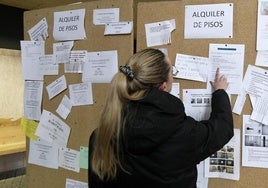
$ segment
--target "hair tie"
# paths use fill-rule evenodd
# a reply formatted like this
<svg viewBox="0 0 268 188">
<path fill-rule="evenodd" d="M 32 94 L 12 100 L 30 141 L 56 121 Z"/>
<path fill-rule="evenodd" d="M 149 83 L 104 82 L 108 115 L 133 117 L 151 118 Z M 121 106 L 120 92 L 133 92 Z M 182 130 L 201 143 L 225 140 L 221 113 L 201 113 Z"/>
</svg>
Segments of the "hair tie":
<svg viewBox="0 0 268 188">
<path fill-rule="evenodd" d="M 120 71 L 126 75 L 129 80 L 133 80 L 134 78 L 134 73 L 131 69 L 130 66 L 126 65 L 125 66 L 121 66 L 119 67 Z"/>
</svg>

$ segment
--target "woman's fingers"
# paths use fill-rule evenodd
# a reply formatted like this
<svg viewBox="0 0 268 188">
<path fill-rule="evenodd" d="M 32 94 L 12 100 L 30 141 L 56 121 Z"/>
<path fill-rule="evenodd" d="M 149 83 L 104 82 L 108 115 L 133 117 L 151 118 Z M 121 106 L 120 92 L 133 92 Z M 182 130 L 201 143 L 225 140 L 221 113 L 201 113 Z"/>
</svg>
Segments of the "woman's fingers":
<svg viewBox="0 0 268 188">
<path fill-rule="evenodd" d="M 227 89 L 228 85 L 227 78 L 225 75 L 220 75 L 220 70 L 221 69 L 217 68 L 215 76 L 215 80 L 214 81 L 210 81 L 211 85 L 213 86 L 214 90 L 221 89 Z"/>
</svg>

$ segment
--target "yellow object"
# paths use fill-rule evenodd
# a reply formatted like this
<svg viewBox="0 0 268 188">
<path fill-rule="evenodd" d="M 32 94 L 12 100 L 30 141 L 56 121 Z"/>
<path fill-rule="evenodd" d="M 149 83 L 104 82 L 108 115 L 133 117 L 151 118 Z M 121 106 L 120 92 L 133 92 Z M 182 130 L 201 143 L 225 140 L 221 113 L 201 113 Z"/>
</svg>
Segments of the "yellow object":
<svg viewBox="0 0 268 188">
<path fill-rule="evenodd" d="M 21 118 L 18 119 L 14 121 L 10 118 L 11 119 L 0 118 L 0 155 L 4 155 L 9 154 L 26 151 L 26 138 L 20 127 L 21 122 Z"/>
<path fill-rule="evenodd" d="M 24 134 L 28 137 L 34 140 L 38 140 L 38 136 L 35 135 L 35 134 L 38 124 L 39 123 L 33 120 L 28 120 L 22 117 L 21 120 L 21 127 Z"/>
</svg>

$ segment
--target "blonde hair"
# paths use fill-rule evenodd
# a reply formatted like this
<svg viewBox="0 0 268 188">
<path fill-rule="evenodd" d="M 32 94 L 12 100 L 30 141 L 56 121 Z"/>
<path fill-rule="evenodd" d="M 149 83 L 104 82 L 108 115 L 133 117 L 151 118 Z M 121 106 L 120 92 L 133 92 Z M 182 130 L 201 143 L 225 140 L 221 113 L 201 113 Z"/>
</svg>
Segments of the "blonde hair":
<svg viewBox="0 0 268 188">
<path fill-rule="evenodd" d="M 140 51 L 133 55 L 128 61 L 126 65 L 129 66 L 134 75 L 134 79 L 130 79 L 127 75 L 120 71 L 113 77 L 103 110 L 102 109 L 101 117 L 98 129 L 97 129 L 94 143 L 94 147 L 91 160 L 91 167 L 94 173 L 102 180 L 106 180 L 115 178 L 118 165 L 123 171 L 124 169 L 119 157 L 120 147 L 119 149 L 120 136 L 122 136 L 122 130 L 124 126 L 124 120 L 122 116 L 123 108 L 124 103 L 131 100 L 139 100 L 144 96 L 145 92 L 154 87 L 159 87 L 164 82 L 168 80 L 170 68 L 169 64 L 166 62 L 165 55 L 160 50 L 148 48 Z"/>
</svg>

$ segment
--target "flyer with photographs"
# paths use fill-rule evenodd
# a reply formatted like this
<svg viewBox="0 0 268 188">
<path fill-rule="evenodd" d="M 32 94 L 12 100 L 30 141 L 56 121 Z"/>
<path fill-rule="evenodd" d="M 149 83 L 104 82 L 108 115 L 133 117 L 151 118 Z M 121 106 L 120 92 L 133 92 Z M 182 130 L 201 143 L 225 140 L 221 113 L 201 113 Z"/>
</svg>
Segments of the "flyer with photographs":
<svg viewBox="0 0 268 188">
<path fill-rule="evenodd" d="M 255 167 L 264 168 L 268 168 L 268 125 L 265 125 L 259 122 L 250 119 L 250 115 L 243 115 L 243 135 L 242 156 L 242 166 Z"/>
<path fill-rule="evenodd" d="M 204 120 L 209 118 L 211 110 L 211 101 L 212 95 L 210 91 L 205 89 L 183 89 L 183 102 L 185 107 L 185 111 L 187 115 L 192 117 L 196 120 L 199 121 Z"/>
<path fill-rule="evenodd" d="M 219 178 L 235 180 L 239 180 L 240 176 L 240 130 L 238 129 L 234 129 L 234 135 L 232 139 L 221 149 L 215 153 L 213 154 L 205 160 L 205 177 L 212 178 Z"/>
</svg>

